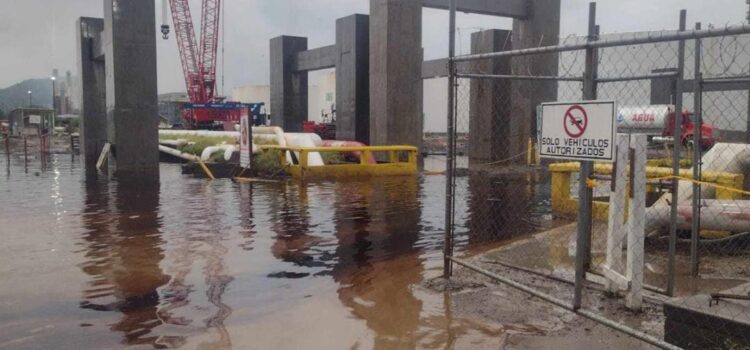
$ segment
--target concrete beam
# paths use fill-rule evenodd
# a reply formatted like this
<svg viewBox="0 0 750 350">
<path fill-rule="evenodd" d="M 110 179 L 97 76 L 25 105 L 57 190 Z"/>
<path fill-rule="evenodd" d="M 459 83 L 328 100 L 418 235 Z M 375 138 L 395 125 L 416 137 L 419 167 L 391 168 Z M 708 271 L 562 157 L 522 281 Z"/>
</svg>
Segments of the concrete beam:
<svg viewBox="0 0 750 350">
<path fill-rule="evenodd" d="M 106 100 L 105 94 L 106 88 L 105 67 L 103 61 L 94 59 L 95 53 L 95 47 L 101 48 L 100 40 L 104 25 L 104 19 L 98 18 L 80 17 L 77 22 L 77 58 L 78 76 L 81 88 L 81 98 L 79 102 L 81 118 L 81 151 L 84 156 L 85 169 L 87 173 L 96 173 L 96 163 L 103 146 L 108 140 L 107 133 Z"/>
<path fill-rule="evenodd" d="M 109 141 L 113 143 L 117 172 L 146 174 L 158 176 L 159 164 L 158 139 L 158 106 L 157 87 L 155 9 L 153 1 L 134 1 L 104 0 L 104 32 L 102 38 L 103 51 L 105 55 L 107 123 L 109 130 Z"/>
<path fill-rule="evenodd" d="M 356 14 L 336 20 L 336 129 L 337 139 L 344 140 L 355 140 L 369 145 L 370 139 L 369 52 L 369 16 Z"/>
<path fill-rule="evenodd" d="M 273 114 L 271 118 L 272 125 L 278 126 L 289 132 L 301 132 L 303 128 L 303 122 L 307 120 L 308 96 L 308 75 L 306 71 L 302 72 L 295 71 L 294 64 L 300 52 L 307 51 L 307 38 L 303 37 L 282 36 L 270 39 L 270 63 L 271 109 Z"/>
<path fill-rule="evenodd" d="M 461 12 L 495 16 L 517 18 L 528 18 L 528 7 L 527 0 L 462 0 L 457 2 L 457 11 Z M 449 7 L 449 0 L 422 0 L 424 7 L 447 10 Z"/>
<path fill-rule="evenodd" d="M 336 66 L 337 58 L 338 54 L 336 45 L 330 45 L 297 53 L 292 64 L 292 69 L 296 72 L 301 72 L 324 69 L 333 68 Z"/>
<path fill-rule="evenodd" d="M 441 59 L 430 60 L 422 62 L 422 79 L 430 79 L 435 78 L 448 77 L 449 74 L 448 69 L 448 58 L 443 58 Z M 458 62 L 456 67 L 457 73 L 462 74 L 471 73 L 471 62 L 465 61 L 461 61 L 463 62 Z"/>
<path fill-rule="evenodd" d="M 478 161 L 482 162 L 493 161 L 512 158 L 515 154 L 514 145 L 510 144 L 514 137 L 513 130 L 527 126 L 526 121 L 521 118 L 513 118 L 511 112 L 511 93 L 512 81 L 505 79 L 472 79 L 470 89 L 469 132 L 470 137 L 468 154 L 471 162 Z M 511 50 L 509 38 L 512 32 L 505 30 L 486 30 L 479 32 L 473 33 L 471 37 L 471 53 L 476 54 Z M 482 60 L 470 62 L 472 71 L 490 74 L 511 74 L 511 57 L 504 57 L 492 60 Z"/>
<path fill-rule="evenodd" d="M 421 147 L 423 130 L 422 99 L 422 0 L 370 0 L 370 143 L 374 145 L 393 144 L 411 145 Z"/>
</svg>

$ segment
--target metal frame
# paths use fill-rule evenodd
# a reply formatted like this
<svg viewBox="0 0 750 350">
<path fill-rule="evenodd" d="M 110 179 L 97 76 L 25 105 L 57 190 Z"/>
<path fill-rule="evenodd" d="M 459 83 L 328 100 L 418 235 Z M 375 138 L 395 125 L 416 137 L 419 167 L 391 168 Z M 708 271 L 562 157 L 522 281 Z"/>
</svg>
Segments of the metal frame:
<svg viewBox="0 0 750 350">
<path fill-rule="evenodd" d="M 681 31 L 655 36 L 650 32 L 644 36 L 634 36 L 633 38 L 592 41 L 580 44 L 566 44 L 551 46 L 496 52 L 490 53 L 456 56 L 450 59 L 457 62 L 514 56 L 534 55 L 570 51 L 579 51 L 591 48 L 601 48 L 667 42 L 680 41 L 705 38 L 750 34 L 750 24 L 722 27 L 703 30 Z"/>
<path fill-rule="evenodd" d="M 571 304 L 457 258 L 453 256 L 454 202 L 456 186 L 455 182 L 456 142 L 455 137 L 456 117 L 456 78 L 556 81 L 583 82 L 583 100 L 592 100 L 597 98 L 597 84 L 664 78 L 674 78 L 675 109 L 680 112 L 683 108 L 683 93 L 695 92 L 696 115 L 699 133 L 702 120 L 700 108 L 702 91 L 714 91 L 737 90 L 750 84 L 750 75 L 709 79 L 703 79 L 700 73 L 700 39 L 716 37 L 750 34 L 750 24 L 702 30 L 699 25 L 693 30 L 686 30 L 686 10 L 680 11 L 680 23 L 678 31 L 659 33 L 649 33 L 626 38 L 599 40 L 599 29 L 596 24 L 595 3 L 589 3 L 588 37 L 585 43 L 565 44 L 479 54 L 455 56 L 455 26 L 456 0 L 449 0 L 449 56 L 448 113 L 447 117 L 449 134 L 447 164 L 445 222 L 444 277 L 449 278 L 455 263 L 568 310 L 661 348 L 674 349 L 678 347 L 582 308 L 581 303 L 586 273 L 590 262 L 591 216 L 591 192 L 586 183 L 592 172 L 593 163 L 581 162 L 579 190 L 579 201 L 576 262 L 573 300 Z M 567 52 L 570 51 L 586 51 L 585 72 L 583 77 L 561 76 L 504 75 L 459 73 L 456 68 L 459 63 L 489 59 Z M 678 42 L 678 65 L 675 71 L 623 77 L 597 77 L 598 49 L 602 48 L 671 42 Z M 670 228 L 669 243 L 668 280 L 666 289 L 658 292 L 673 295 L 675 284 L 676 218 L 678 197 L 676 189 L 672 194 L 672 224 Z M 696 40 L 696 76 L 692 81 L 684 78 L 685 66 L 685 40 Z M 680 176 L 679 163 L 682 143 L 678 141 L 675 145 L 672 162 L 671 175 Z M 694 234 L 691 243 L 691 265 L 696 274 L 698 265 L 697 246 L 698 234 Z M 695 165 L 693 169 L 694 178 L 701 178 L 700 153 L 695 151 L 693 160 Z M 681 123 L 675 123 L 675 140 L 681 140 Z M 698 196 L 694 195 L 693 211 L 700 210 L 696 202 Z M 700 191 L 700 185 L 693 185 L 693 191 Z M 677 188 L 678 180 L 674 179 L 672 188 Z"/>
</svg>

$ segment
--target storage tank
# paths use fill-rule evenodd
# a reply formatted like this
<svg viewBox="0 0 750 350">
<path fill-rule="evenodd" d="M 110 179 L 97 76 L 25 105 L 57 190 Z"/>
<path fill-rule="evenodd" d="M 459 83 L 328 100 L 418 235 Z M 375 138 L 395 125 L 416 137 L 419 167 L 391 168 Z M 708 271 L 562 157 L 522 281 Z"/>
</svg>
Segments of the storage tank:
<svg viewBox="0 0 750 350">
<path fill-rule="evenodd" d="M 651 135 L 661 135 L 663 129 L 667 120 L 668 115 L 674 111 L 674 105 L 650 105 L 646 106 L 627 106 L 619 108 L 618 114 L 616 120 L 617 122 L 618 132 L 633 133 L 643 133 Z"/>
</svg>

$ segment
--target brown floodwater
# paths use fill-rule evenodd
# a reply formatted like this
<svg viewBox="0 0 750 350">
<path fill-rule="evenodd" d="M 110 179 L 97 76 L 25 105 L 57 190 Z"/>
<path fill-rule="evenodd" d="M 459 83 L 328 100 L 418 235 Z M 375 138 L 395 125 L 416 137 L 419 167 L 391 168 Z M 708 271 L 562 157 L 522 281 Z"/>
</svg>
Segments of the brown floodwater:
<svg viewBox="0 0 750 350">
<path fill-rule="evenodd" d="M 450 295 L 425 288 L 422 282 L 441 275 L 445 177 L 441 176 L 397 177 L 363 180 L 238 184 L 228 180 L 207 181 L 182 175 L 178 165 L 162 164 L 160 181 L 86 178 L 77 156 L 55 154 L 43 165 L 37 158 L 26 163 L 16 155 L 0 163 L 0 349 L 39 349 L 184 348 L 188 349 L 407 348 L 442 348 L 456 344 L 487 345 L 496 341 L 502 329 L 452 315 Z M 457 226 L 459 251 L 494 243 L 539 230 L 539 223 L 549 216 L 548 195 L 536 187 L 525 188 L 513 180 L 492 182 L 459 177 Z"/>
</svg>

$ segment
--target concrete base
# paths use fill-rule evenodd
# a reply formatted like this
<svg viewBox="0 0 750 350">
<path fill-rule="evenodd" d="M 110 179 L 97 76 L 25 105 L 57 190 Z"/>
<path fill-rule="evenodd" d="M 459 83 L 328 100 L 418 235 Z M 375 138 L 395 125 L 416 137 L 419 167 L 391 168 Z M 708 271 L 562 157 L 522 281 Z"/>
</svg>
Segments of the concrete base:
<svg viewBox="0 0 750 350">
<path fill-rule="evenodd" d="M 710 306 L 710 295 L 698 295 L 686 298 L 676 298 L 664 304 L 665 324 L 665 340 L 670 343 L 686 349 L 741 349 L 750 348 L 750 301 L 726 299 L 720 299 L 717 304 Z M 721 292 L 727 294 L 749 295 L 750 291 L 750 283 Z"/>
</svg>

